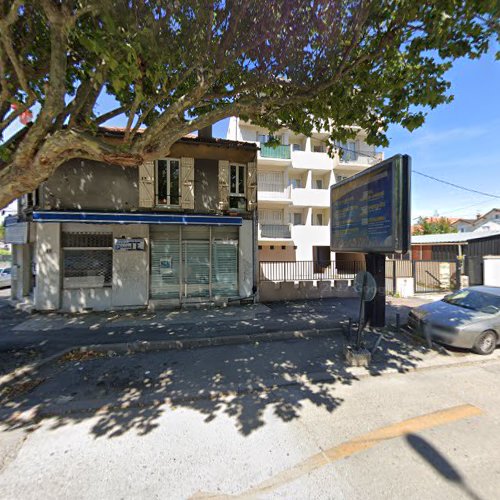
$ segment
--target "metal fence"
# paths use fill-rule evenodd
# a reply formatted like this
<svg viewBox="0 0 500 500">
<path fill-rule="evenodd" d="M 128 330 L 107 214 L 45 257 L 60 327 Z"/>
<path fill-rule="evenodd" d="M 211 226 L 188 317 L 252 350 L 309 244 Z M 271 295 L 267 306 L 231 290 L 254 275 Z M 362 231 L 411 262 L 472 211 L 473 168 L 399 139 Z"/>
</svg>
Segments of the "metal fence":
<svg viewBox="0 0 500 500">
<path fill-rule="evenodd" d="M 295 261 L 291 262 L 283 261 L 260 261 L 260 281 L 271 281 L 275 282 L 298 281 L 329 280 L 342 279 L 353 279 L 357 272 L 365 270 L 365 263 L 361 261 L 333 261 L 329 262 L 311 261 Z"/>
</svg>

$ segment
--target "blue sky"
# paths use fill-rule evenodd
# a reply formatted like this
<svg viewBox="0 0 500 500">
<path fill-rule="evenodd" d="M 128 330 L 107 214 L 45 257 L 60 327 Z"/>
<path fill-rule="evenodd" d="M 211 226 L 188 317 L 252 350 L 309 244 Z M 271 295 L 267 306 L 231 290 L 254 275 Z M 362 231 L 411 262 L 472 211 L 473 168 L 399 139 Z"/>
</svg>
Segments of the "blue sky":
<svg viewBox="0 0 500 500">
<path fill-rule="evenodd" d="M 412 157 L 412 165 L 415 170 L 473 189 L 486 192 L 500 196 L 500 62 L 495 61 L 494 53 L 498 46 L 480 60 L 459 60 L 447 75 L 452 84 L 450 92 L 455 98 L 452 103 L 430 110 L 425 124 L 419 129 L 411 133 L 397 126 L 392 126 L 389 131 L 391 146 L 384 151 L 386 158 L 398 153 L 406 153 Z M 496 206 L 500 208 L 500 201 L 460 190 L 414 174 L 412 180 L 412 218 L 437 214 L 452 217 L 473 217 L 478 211 L 483 213 Z M 214 125 L 214 136 L 225 137 L 228 119 Z M 102 113 L 112 105 L 110 97 L 101 101 Z M 108 123 L 114 125 L 124 125 L 125 119 L 119 117 Z M 13 128 L 19 128 L 17 123 Z"/>
</svg>

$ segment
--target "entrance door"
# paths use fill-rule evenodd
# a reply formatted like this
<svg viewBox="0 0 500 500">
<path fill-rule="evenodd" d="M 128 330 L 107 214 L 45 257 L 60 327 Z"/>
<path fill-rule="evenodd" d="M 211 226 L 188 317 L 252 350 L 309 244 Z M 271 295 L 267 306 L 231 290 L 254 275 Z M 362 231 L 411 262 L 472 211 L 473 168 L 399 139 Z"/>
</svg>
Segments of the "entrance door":
<svg viewBox="0 0 500 500">
<path fill-rule="evenodd" d="M 182 272 L 183 282 L 182 291 L 185 298 L 204 297 L 210 297 L 210 245 L 208 241 L 184 241 L 182 254 L 183 264 L 183 274 Z"/>
</svg>

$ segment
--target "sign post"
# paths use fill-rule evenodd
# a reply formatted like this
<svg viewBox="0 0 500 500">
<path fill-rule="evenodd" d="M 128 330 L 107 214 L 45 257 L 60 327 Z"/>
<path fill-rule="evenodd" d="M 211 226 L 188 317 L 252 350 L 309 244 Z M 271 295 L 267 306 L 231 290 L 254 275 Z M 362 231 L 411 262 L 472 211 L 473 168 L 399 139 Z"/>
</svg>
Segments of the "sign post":
<svg viewBox="0 0 500 500">
<path fill-rule="evenodd" d="M 411 158 L 406 155 L 397 155 L 336 184 L 331 187 L 331 250 L 337 252 L 365 253 L 366 270 L 371 273 L 375 279 L 377 290 L 374 301 L 368 304 L 365 311 L 365 319 L 373 326 L 379 327 L 385 325 L 385 259 L 387 254 L 406 253 L 410 245 L 410 180 Z"/>
</svg>

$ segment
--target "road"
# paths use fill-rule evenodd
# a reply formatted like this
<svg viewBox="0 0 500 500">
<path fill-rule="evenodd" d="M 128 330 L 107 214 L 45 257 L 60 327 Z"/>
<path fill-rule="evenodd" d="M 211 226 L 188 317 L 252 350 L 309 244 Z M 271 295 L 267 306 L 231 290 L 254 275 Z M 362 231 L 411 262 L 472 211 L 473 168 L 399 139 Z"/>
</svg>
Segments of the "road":
<svg viewBox="0 0 500 500">
<path fill-rule="evenodd" d="M 500 488 L 500 392 L 495 390 L 500 374 L 500 361 L 494 360 L 487 363 L 419 371 L 401 374 L 355 378 L 340 377 L 332 383 L 311 383 L 305 376 L 295 385 L 245 394 L 212 394 L 161 405 L 122 405 L 119 411 L 103 408 L 99 411 L 56 414 L 29 430 L 15 424 L 3 428 L 0 437 L 0 499 L 29 499 L 210 498 L 231 495 L 250 498 L 331 498 L 337 499 L 438 498 L 497 498 Z M 307 352 L 306 343 L 294 343 L 296 353 Z M 247 360 L 227 359 L 238 370 Z M 276 366 L 286 364 L 290 360 L 276 358 Z M 168 378 L 170 368 L 167 363 L 162 376 Z M 117 387 L 128 382 L 117 379 Z M 207 376 L 201 365 L 200 375 Z"/>
</svg>

